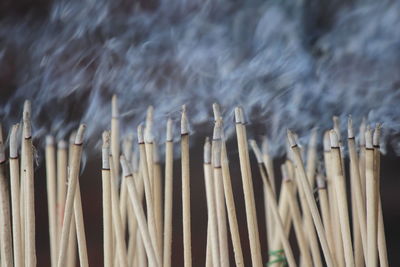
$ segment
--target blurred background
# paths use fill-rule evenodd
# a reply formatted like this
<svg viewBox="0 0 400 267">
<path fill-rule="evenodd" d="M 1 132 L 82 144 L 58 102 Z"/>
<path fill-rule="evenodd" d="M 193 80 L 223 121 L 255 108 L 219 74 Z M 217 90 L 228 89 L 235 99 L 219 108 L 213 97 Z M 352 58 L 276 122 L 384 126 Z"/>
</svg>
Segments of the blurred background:
<svg viewBox="0 0 400 267">
<path fill-rule="evenodd" d="M 47 205 L 45 181 L 43 144 L 45 135 L 52 134 L 59 140 L 66 139 L 81 121 L 87 123 L 88 129 L 81 182 L 82 198 L 91 266 L 102 266 L 100 147 L 100 132 L 110 128 L 111 95 L 119 95 L 123 137 L 135 131 L 137 125 L 144 121 L 146 108 L 152 104 L 155 108 L 155 131 L 157 140 L 163 144 L 166 118 L 171 116 L 178 126 L 180 105 L 187 104 L 191 129 L 191 162 L 193 257 L 194 266 L 204 265 L 206 233 L 206 203 L 202 170 L 202 147 L 205 136 L 211 134 L 213 123 L 211 104 L 217 101 L 222 107 L 229 144 L 229 154 L 241 235 L 246 236 L 245 214 L 236 143 L 232 119 L 234 106 L 240 105 L 244 108 L 250 137 L 258 139 L 266 135 L 270 140 L 277 173 L 285 154 L 285 132 L 288 127 L 299 133 L 300 141 L 306 146 L 311 127 L 319 127 L 321 136 L 323 131 L 332 127 L 332 115 L 341 117 L 343 134 L 347 115 L 352 115 L 357 126 L 364 116 L 372 126 L 378 122 L 383 123 L 383 147 L 381 191 L 390 265 L 400 265 L 400 257 L 397 252 L 400 246 L 398 200 L 399 174 L 400 88 L 400 1 L 378 1 L 336 0 L 332 1 L 292 0 L 221 0 L 211 1 L 189 0 L 84 0 L 1 0 L 0 5 L 0 119 L 6 133 L 12 124 L 20 121 L 23 101 L 29 98 L 32 102 L 34 140 L 37 150 L 36 201 L 38 266 L 49 266 Z M 179 157 L 177 152 L 175 160 L 173 266 L 182 266 L 182 237 Z M 263 259 L 267 261 L 261 182 L 257 171 L 253 165 Z M 243 246 L 248 267 L 250 263 L 248 244 L 244 241 Z"/>
</svg>

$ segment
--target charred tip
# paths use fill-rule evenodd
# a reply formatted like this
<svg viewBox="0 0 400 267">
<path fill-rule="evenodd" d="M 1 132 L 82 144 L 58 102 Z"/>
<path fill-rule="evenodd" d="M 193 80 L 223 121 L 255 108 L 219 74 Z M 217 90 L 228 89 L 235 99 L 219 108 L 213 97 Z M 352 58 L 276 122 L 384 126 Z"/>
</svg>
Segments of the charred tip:
<svg viewBox="0 0 400 267">
<path fill-rule="evenodd" d="M 131 170 L 130 169 L 127 161 L 124 155 L 121 155 L 120 157 L 120 161 L 122 168 L 122 172 L 124 177 L 131 176 L 132 174 Z"/>
<path fill-rule="evenodd" d="M 249 139 L 249 143 L 254 153 L 258 163 L 263 163 L 262 154 L 255 140 L 251 139 L 250 141 Z"/>
<path fill-rule="evenodd" d="M 102 148 L 102 168 L 105 169 L 110 169 L 109 159 L 110 153 L 110 135 L 109 131 L 104 131 L 102 135 L 102 139 L 103 143 Z"/>
<path fill-rule="evenodd" d="M 60 140 L 59 142 L 58 140 L 57 148 L 60 149 L 66 149 L 68 146 L 67 142 L 64 140 Z"/>
<path fill-rule="evenodd" d="M 221 117 L 221 113 L 219 104 L 217 103 L 213 103 L 212 108 L 213 108 L 214 120 L 217 121 L 219 117 L 220 118 Z"/>
<path fill-rule="evenodd" d="M 27 139 L 31 138 L 32 134 L 32 129 L 30 117 L 31 116 L 27 115 L 25 117 L 24 115 L 23 128 L 23 134 L 25 139 Z"/>
<path fill-rule="evenodd" d="M 30 100 L 26 100 L 24 101 L 23 112 L 23 120 L 27 119 L 26 116 L 29 116 L 30 119 L 31 111 L 32 111 L 31 106 L 31 102 Z"/>
<path fill-rule="evenodd" d="M 75 129 L 70 135 L 69 140 L 70 145 L 74 144 L 77 132 Z"/>
<path fill-rule="evenodd" d="M 264 135 L 262 142 L 262 152 L 264 155 L 268 155 L 269 153 L 269 142 L 267 137 L 265 136 Z"/>
<path fill-rule="evenodd" d="M 309 141 L 309 146 L 315 148 L 317 145 L 318 129 L 319 128 L 315 127 L 311 130 L 310 140 Z"/>
<path fill-rule="evenodd" d="M 137 128 L 137 132 L 138 142 L 139 144 L 144 143 L 143 125 L 141 123 Z"/>
<path fill-rule="evenodd" d="M 55 142 L 55 140 L 53 136 L 51 135 L 47 135 L 45 140 L 46 146 L 54 146 Z"/>
<path fill-rule="evenodd" d="M 365 144 L 365 139 L 366 123 L 366 119 L 364 116 L 360 125 L 359 132 L 359 140 L 360 146 L 364 146 Z"/>
<path fill-rule="evenodd" d="M 323 145 L 324 151 L 330 151 L 331 146 L 330 139 L 330 131 L 325 131 L 323 139 Z"/>
<path fill-rule="evenodd" d="M 166 133 L 166 139 L 167 143 L 169 141 L 173 141 L 173 122 L 171 118 L 168 118 L 167 122 Z"/>
<path fill-rule="evenodd" d="M 373 147 L 373 142 L 372 131 L 368 126 L 365 132 L 365 147 L 368 149 L 372 149 Z"/>
<path fill-rule="evenodd" d="M 102 138 L 103 146 L 101 147 L 109 149 L 110 147 L 110 132 L 108 131 L 104 131 L 102 134 Z"/>
<path fill-rule="evenodd" d="M 75 144 L 77 145 L 81 145 L 83 143 L 84 133 L 85 135 L 86 126 L 85 124 L 81 124 L 78 129 L 75 137 Z"/>
<path fill-rule="evenodd" d="M 236 107 L 234 113 L 235 111 L 235 122 L 238 124 L 242 124 L 245 122 L 242 119 L 242 113 L 241 115 L 242 111 L 241 113 L 242 108 L 240 107 Z"/>
<path fill-rule="evenodd" d="M 287 134 L 288 142 L 291 147 L 293 147 L 297 146 L 297 144 L 295 134 L 288 129 L 287 130 Z"/>
<path fill-rule="evenodd" d="M 211 162 L 211 146 L 209 137 L 206 137 L 204 145 L 204 154 L 203 159 L 205 164 L 210 164 Z"/>
<path fill-rule="evenodd" d="M 378 123 L 377 123 L 375 127 L 375 129 L 373 135 L 373 146 L 378 147 L 380 144 L 380 140 L 382 124 Z"/>
<path fill-rule="evenodd" d="M 144 135 L 144 139 L 146 143 L 150 143 L 154 141 L 153 130 L 153 115 L 154 111 L 153 106 L 149 106 L 147 110 L 146 121 Z"/>
<path fill-rule="evenodd" d="M 218 140 L 222 138 L 222 119 L 220 116 L 216 121 L 214 127 L 213 134 L 213 138 L 214 140 Z"/>
<path fill-rule="evenodd" d="M 330 143 L 332 148 L 336 148 L 339 147 L 339 141 L 337 133 L 333 128 L 332 131 L 331 129 L 329 133 L 330 139 Z"/>
<path fill-rule="evenodd" d="M 19 140 L 18 136 L 19 124 L 14 124 L 12 127 L 10 135 L 10 157 L 12 158 L 16 158 L 18 155 L 18 146 Z"/>
<path fill-rule="evenodd" d="M 325 189 L 326 187 L 326 181 L 325 177 L 321 176 L 323 175 L 318 174 L 317 177 L 317 185 L 318 189 Z"/>
<path fill-rule="evenodd" d="M 354 138 L 355 134 L 354 135 L 353 123 L 351 115 L 348 116 L 348 121 L 347 126 L 348 136 L 349 140 L 350 138 Z"/>
<path fill-rule="evenodd" d="M 187 116 L 186 105 L 183 105 L 182 108 L 181 125 L 181 135 L 184 135 L 189 133 L 189 125 Z"/>
</svg>

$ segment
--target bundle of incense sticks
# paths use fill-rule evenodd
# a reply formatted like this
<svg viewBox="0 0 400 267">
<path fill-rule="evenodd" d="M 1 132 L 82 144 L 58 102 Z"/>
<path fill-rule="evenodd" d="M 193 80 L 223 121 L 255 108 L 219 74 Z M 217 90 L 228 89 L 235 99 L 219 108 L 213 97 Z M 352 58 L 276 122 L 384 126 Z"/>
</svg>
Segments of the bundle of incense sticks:
<svg viewBox="0 0 400 267">
<path fill-rule="evenodd" d="M 347 139 L 349 171 L 345 170 L 344 142 L 341 138 L 338 117 L 333 117 L 333 127 L 323 135 L 323 162 L 318 162 L 317 144 L 319 132 L 313 129 L 307 146 L 300 146 L 297 135 L 288 130 L 287 135 L 287 157 L 281 167 L 281 183 L 277 183 L 272 156 L 269 151 L 267 138 L 263 138 L 262 150 L 255 140 L 248 140 L 244 113 L 241 107 L 235 108 L 236 135 L 238 154 L 232 154 L 239 159 L 242 191 L 237 193 L 233 188 L 229 164 L 229 155 L 220 108 L 216 103 L 213 107 L 215 123 L 211 138 L 205 138 L 203 166 L 208 219 L 207 242 L 202 261 L 207 266 L 295 266 L 388 266 L 382 206 L 380 196 L 380 124 L 372 131 L 363 120 L 357 145 L 351 116 L 348 120 Z M 182 110 L 179 147 L 175 149 L 173 120 L 166 120 L 165 158 L 163 164 L 158 151 L 160 147 L 153 135 L 153 107 L 148 108 L 145 124 L 137 127 L 137 146 L 133 141 L 132 135 L 122 140 L 120 136 L 120 122 L 117 97 L 113 96 L 110 129 L 103 133 L 101 181 L 102 185 L 104 267 L 152 266 L 172 267 L 172 254 L 182 255 L 185 267 L 199 265 L 192 258 L 192 252 L 191 217 L 196 208 L 191 206 L 190 137 L 188 112 L 184 105 Z M 28 101 L 24 106 L 22 123 L 12 126 L 9 138 L 9 178 L 6 171 L 7 152 L 0 133 L 0 254 L 1 266 L 36 266 L 34 187 L 34 150 L 32 141 L 31 106 Z M 65 140 L 57 140 L 49 135 L 46 139 L 45 153 L 51 266 L 76 266 L 78 256 L 80 266 L 89 266 L 79 179 L 84 139 L 85 124 L 72 133 L 69 148 Z M 180 194 L 182 203 L 182 236 L 183 248 L 178 252 L 172 250 L 173 236 L 173 198 Z M 253 179 L 262 179 L 263 195 L 264 214 L 257 214 L 255 193 L 253 187 Z M 244 194 L 245 218 L 237 217 L 236 194 Z M 181 178 L 173 173 L 174 152 L 180 148 Z M 173 180 L 182 179 L 181 192 L 174 192 Z M 258 169 L 252 170 L 250 148 L 254 153 Z M 261 238 L 267 239 L 268 251 L 261 251 Z M 247 229 L 239 230 L 239 220 L 246 220 Z M 259 235 L 259 227 L 266 227 L 267 237 Z M 244 255 L 242 246 L 249 246 L 250 256 Z M 295 238 L 289 236 L 293 226 Z"/>
</svg>

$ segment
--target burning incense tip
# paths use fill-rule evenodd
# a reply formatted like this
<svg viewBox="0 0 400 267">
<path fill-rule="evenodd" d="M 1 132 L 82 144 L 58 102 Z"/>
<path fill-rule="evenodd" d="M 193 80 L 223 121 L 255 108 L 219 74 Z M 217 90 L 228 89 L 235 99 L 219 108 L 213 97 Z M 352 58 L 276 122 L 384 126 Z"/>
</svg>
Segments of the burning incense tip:
<svg viewBox="0 0 400 267">
<path fill-rule="evenodd" d="M 81 124 L 79 127 L 75 137 L 75 144 L 77 145 L 81 145 L 83 143 L 83 139 L 86 128 L 86 125 L 85 124 Z"/>
<path fill-rule="evenodd" d="M 378 147 L 379 147 L 380 139 L 382 124 L 378 123 L 377 122 L 373 135 L 373 146 Z"/>
<path fill-rule="evenodd" d="M 31 132 L 31 128 L 30 114 L 27 112 L 24 113 L 23 126 L 24 138 L 28 139 L 31 138 L 32 133 Z"/>
<path fill-rule="evenodd" d="M 269 142 L 267 137 L 265 136 L 264 135 L 262 142 L 262 153 L 266 155 L 269 154 L 269 146 L 268 142 Z"/>
<path fill-rule="evenodd" d="M 214 126 L 213 137 L 214 140 L 220 140 L 222 136 L 222 118 L 220 117 L 218 117 L 216 121 Z"/>
<path fill-rule="evenodd" d="M 53 146 L 55 144 L 55 140 L 53 136 L 49 135 L 47 135 L 46 138 L 46 145 L 49 146 Z"/>
<path fill-rule="evenodd" d="M 354 134 L 353 123 L 351 115 L 348 118 L 348 138 L 354 138 Z"/>
<path fill-rule="evenodd" d="M 331 147 L 330 140 L 330 136 L 329 131 L 325 131 L 323 141 L 323 145 L 324 151 L 328 152 L 328 150 L 329 152 Z"/>
<path fill-rule="evenodd" d="M 172 142 L 173 140 L 173 122 L 171 118 L 168 118 L 167 122 L 166 139 L 167 142 Z"/>
<path fill-rule="evenodd" d="M 114 94 L 112 97 L 112 118 L 117 118 L 119 117 L 118 104 L 118 99 L 117 95 Z"/>
<path fill-rule="evenodd" d="M 183 105 L 182 108 L 181 126 L 181 135 L 184 135 L 189 133 L 189 126 L 187 116 L 186 109 L 186 105 Z"/>
<path fill-rule="evenodd" d="M 317 177 L 317 185 L 318 189 L 325 189 L 326 187 L 326 180 L 322 175 L 318 174 Z"/>
<path fill-rule="evenodd" d="M 14 124 L 16 125 L 13 125 L 11 130 L 10 137 L 10 157 L 13 158 L 17 158 L 18 156 L 18 145 L 19 141 L 18 134 L 19 124 Z"/>
<path fill-rule="evenodd" d="M 334 148 L 339 147 L 339 143 L 338 136 L 336 130 L 332 129 L 334 130 L 330 130 L 329 135 L 330 133 L 330 139 L 331 147 Z"/>
<path fill-rule="evenodd" d="M 140 144 L 144 143 L 143 129 L 143 125 L 139 125 L 137 129 L 138 143 Z"/>
<path fill-rule="evenodd" d="M 318 128 L 316 127 L 315 127 L 311 130 L 311 134 L 309 142 L 309 146 L 313 148 L 315 148 L 317 145 L 318 132 Z"/>
<path fill-rule="evenodd" d="M 31 102 L 29 100 L 25 100 L 23 108 L 23 119 L 25 119 L 25 117 L 24 116 L 32 114 L 31 113 Z"/>
<path fill-rule="evenodd" d="M 70 134 L 69 143 L 70 144 L 74 144 L 75 139 L 76 137 L 77 131 L 75 130 Z"/>
<path fill-rule="evenodd" d="M 59 149 L 66 149 L 68 146 L 67 142 L 65 140 L 61 140 L 57 143 L 59 144 L 57 145 Z"/>
<path fill-rule="evenodd" d="M 365 144 L 366 148 L 371 149 L 373 148 L 372 131 L 368 126 L 367 129 L 365 132 Z"/>
<path fill-rule="evenodd" d="M 110 135 L 109 131 L 104 131 L 102 135 L 103 144 L 102 147 L 102 168 L 105 169 L 110 169 L 109 159 L 110 149 Z"/>
<path fill-rule="evenodd" d="M 293 147 L 297 146 L 296 139 L 294 133 L 292 133 L 288 128 L 287 133 L 288 141 L 290 146 Z"/>
<path fill-rule="evenodd" d="M 340 125 L 340 120 L 338 116 L 333 116 L 332 121 L 333 119 L 333 128 L 336 132 L 339 142 L 340 142 L 341 138 Z"/>
<path fill-rule="evenodd" d="M 214 121 L 217 121 L 219 117 L 220 118 L 221 116 L 220 107 L 218 103 L 215 103 L 212 105 L 214 117 Z"/>
<path fill-rule="evenodd" d="M 236 107 L 235 110 L 235 122 L 238 123 L 242 124 L 243 122 L 242 120 L 241 109 L 240 107 Z"/>
<path fill-rule="evenodd" d="M 146 121 L 144 136 L 144 139 L 146 143 L 151 143 L 154 141 L 153 130 L 153 116 L 154 110 L 153 106 L 149 106 L 147 110 Z"/>
<path fill-rule="evenodd" d="M 210 164 L 211 162 L 211 146 L 210 142 L 209 137 L 206 137 L 204 147 L 204 163 L 206 164 Z"/>
<path fill-rule="evenodd" d="M 120 157 L 120 161 L 122 168 L 124 178 L 125 177 L 131 176 L 132 172 L 131 172 L 127 162 L 125 156 L 121 155 Z"/>
<path fill-rule="evenodd" d="M 251 139 L 249 141 L 250 146 L 251 146 L 254 153 L 256 157 L 257 161 L 259 164 L 263 163 L 262 155 L 260 150 L 255 140 Z"/>
</svg>

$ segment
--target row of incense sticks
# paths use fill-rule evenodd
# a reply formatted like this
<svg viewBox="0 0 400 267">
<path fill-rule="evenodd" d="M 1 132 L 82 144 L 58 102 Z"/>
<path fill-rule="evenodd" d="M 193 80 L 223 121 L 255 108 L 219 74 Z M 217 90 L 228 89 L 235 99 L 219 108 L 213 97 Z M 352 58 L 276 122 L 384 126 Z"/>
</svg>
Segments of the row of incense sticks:
<svg viewBox="0 0 400 267">
<path fill-rule="evenodd" d="M 357 145 L 352 120 L 348 119 L 347 140 L 349 171 L 345 171 L 344 143 L 341 137 L 338 117 L 333 118 L 333 129 L 323 135 L 323 162 L 318 162 L 318 131 L 313 129 L 307 147 L 299 145 L 297 134 L 287 131 L 287 158 L 280 167 L 282 179 L 279 187 L 274 170 L 273 159 L 269 152 L 267 139 L 263 139 L 261 150 L 255 140 L 248 140 L 243 110 L 239 107 L 235 109 L 235 124 L 242 192 L 235 192 L 229 165 L 229 155 L 220 108 L 214 103 L 213 108 L 215 122 L 212 137 L 205 140 L 203 169 L 207 208 L 207 242 L 203 261 L 207 267 L 245 266 L 245 260 L 242 247 L 249 246 L 250 258 L 246 266 L 350 266 L 388 266 L 380 190 L 380 150 L 379 143 L 381 127 L 379 123 L 372 131 L 363 120 Z M 192 248 L 191 215 L 197 207 L 191 207 L 189 125 L 186 107 L 182 108 L 180 136 L 181 190 L 173 193 L 173 180 L 178 178 L 173 172 L 175 146 L 172 119 L 166 121 L 165 157 L 163 165 L 158 151 L 159 147 L 153 135 L 153 107 L 148 108 L 145 123 L 137 127 L 137 147 L 131 135 L 121 141 L 120 134 L 120 120 L 117 97 L 113 95 L 110 130 L 103 133 L 101 180 L 102 184 L 103 254 L 105 267 L 152 266 L 172 267 L 173 217 L 173 198 L 181 195 L 182 207 L 183 251 L 173 253 L 183 256 L 184 267 L 199 266 L 192 258 Z M 34 187 L 34 153 L 30 115 L 32 105 L 27 101 L 24 106 L 22 123 L 12 126 L 9 138 L 9 176 L 6 171 L 7 155 L 2 135 L 0 135 L 0 254 L 1 266 L 36 266 Z M 89 266 L 79 178 L 84 139 L 85 125 L 81 125 L 71 136 L 69 145 L 63 139 L 56 144 L 52 136 L 46 138 L 45 158 L 47 189 L 51 266 L 76 266 L 79 258 L 79 266 Z M 253 179 L 261 179 L 263 186 L 263 198 L 264 214 L 257 214 Z M 244 195 L 245 219 L 237 217 L 236 194 Z M 252 170 L 250 150 L 254 153 L 258 169 Z M 239 220 L 246 220 L 247 231 L 239 231 Z M 265 237 L 269 251 L 262 251 L 260 241 Z M 259 227 L 265 227 L 266 237 L 260 236 Z M 293 227 L 294 238 L 289 238 Z"/>
</svg>

